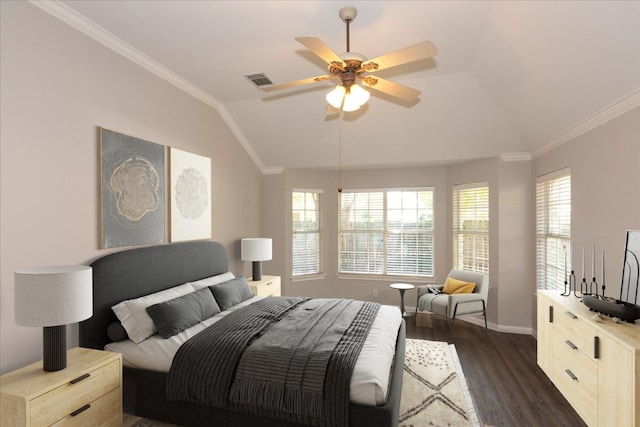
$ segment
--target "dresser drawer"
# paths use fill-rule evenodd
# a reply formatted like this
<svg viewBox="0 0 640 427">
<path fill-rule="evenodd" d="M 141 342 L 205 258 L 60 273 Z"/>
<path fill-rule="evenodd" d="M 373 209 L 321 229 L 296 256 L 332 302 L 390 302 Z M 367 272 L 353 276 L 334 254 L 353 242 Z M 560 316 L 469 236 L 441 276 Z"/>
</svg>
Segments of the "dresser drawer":
<svg viewBox="0 0 640 427">
<path fill-rule="evenodd" d="M 89 427 L 119 427 L 122 425 L 121 396 L 120 389 L 118 388 L 88 404 L 88 407 L 74 416 L 68 415 L 63 419 L 52 425 L 52 427 L 74 427 L 78 426 Z"/>
<path fill-rule="evenodd" d="M 119 359 L 89 372 L 87 378 L 78 377 L 77 383 L 69 382 L 46 393 L 34 399 L 31 403 L 31 420 L 33 426 L 48 426 L 66 417 L 73 412 L 98 399 L 111 391 L 116 390 L 120 396 L 120 375 L 121 371 Z"/>
<path fill-rule="evenodd" d="M 249 282 L 252 290 L 256 296 L 281 296 L 281 288 L 280 277 L 274 277 L 269 279 L 264 279 L 260 281 L 256 282 Z"/>
<path fill-rule="evenodd" d="M 595 425 L 597 421 L 597 399 L 598 375 L 597 362 L 580 350 L 571 347 L 564 336 L 554 331 L 552 339 L 553 350 L 552 375 L 553 382 L 575 409 L 589 425 Z"/>
<path fill-rule="evenodd" d="M 569 340 L 582 351 L 593 358 L 594 352 L 594 338 L 597 334 L 597 330 L 593 326 L 570 311 L 554 304 L 553 322 L 555 330 L 561 333 L 565 338 Z"/>
</svg>

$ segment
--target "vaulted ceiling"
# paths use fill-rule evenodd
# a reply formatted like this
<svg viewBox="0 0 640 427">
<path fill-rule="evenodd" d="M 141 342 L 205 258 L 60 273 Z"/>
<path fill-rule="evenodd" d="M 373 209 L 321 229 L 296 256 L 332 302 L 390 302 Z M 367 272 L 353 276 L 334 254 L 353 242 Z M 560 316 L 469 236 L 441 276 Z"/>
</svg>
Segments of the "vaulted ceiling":
<svg viewBox="0 0 640 427">
<path fill-rule="evenodd" d="M 537 155 L 620 113 L 640 105 L 640 1 L 167 1 L 73 1 L 39 6 L 218 109 L 256 163 L 265 173 L 283 168 L 335 168 L 338 163 L 338 140 L 341 133 L 341 161 L 344 168 L 444 164 L 499 155 Z M 436 57 L 378 72 L 379 76 L 422 91 L 419 101 L 408 105 L 374 90 L 368 104 L 354 113 L 345 113 L 341 123 L 336 116 L 325 116 L 325 95 L 336 83 L 325 82 L 269 93 L 259 90 L 245 75 L 264 72 L 275 84 L 326 74 L 326 64 L 296 41 L 297 36 L 317 36 L 337 53 L 346 51 L 345 25 L 337 15 L 340 7 L 354 5 L 359 13 L 350 27 L 350 48 L 370 59 L 425 40 L 433 41 L 439 52 Z"/>
</svg>

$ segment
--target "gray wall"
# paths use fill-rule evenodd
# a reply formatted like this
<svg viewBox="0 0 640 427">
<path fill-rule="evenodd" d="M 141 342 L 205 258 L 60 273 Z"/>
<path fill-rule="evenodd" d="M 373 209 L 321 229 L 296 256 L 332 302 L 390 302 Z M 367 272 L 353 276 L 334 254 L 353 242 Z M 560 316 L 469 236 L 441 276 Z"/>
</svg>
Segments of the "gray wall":
<svg viewBox="0 0 640 427">
<path fill-rule="evenodd" d="M 250 274 L 250 264 L 240 261 L 239 238 L 259 235 L 262 229 L 261 200 L 262 175 L 215 109 L 197 100 L 27 2 L 3 2 L 1 6 L 1 135 L 1 180 L 0 373 L 42 358 L 41 329 L 17 326 L 14 322 L 13 299 L 13 272 L 20 268 L 40 265 L 85 264 L 111 251 L 99 250 L 99 181 L 98 126 L 164 145 L 195 153 L 212 158 L 212 237 L 224 244 L 229 252 L 232 271 L 237 274 Z M 77 326 L 73 325 L 68 333 L 69 345 L 77 345 Z"/>
</svg>

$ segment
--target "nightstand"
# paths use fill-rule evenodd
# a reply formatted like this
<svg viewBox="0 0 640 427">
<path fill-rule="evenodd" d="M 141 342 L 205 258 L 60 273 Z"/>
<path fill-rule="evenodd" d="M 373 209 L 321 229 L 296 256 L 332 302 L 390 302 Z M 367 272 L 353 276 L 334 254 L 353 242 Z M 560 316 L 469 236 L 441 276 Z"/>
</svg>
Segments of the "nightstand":
<svg viewBox="0 0 640 427">
<path fill-rule="evenodd" d="M 122 426 L 122 359 L 119 353 L 77 347 L 67 351 L 67 368 L 54 372 L 44 372 L 42 361 L 31 364 L 0 376 L 0 411 L 2 415 L 0 423 L 1 427 L 44 426 L 78 426 L 82 425 L 103 426 Z"/>
<path fill-rule="evenodd" d="M 281 281 L 280 276 L 272 276 L 262 275 L 262 279 L 258 281 L 249 280 L 248 283 L 250 286 L 253 293 L 257 296 L 281 296 Z"/>
</svg>

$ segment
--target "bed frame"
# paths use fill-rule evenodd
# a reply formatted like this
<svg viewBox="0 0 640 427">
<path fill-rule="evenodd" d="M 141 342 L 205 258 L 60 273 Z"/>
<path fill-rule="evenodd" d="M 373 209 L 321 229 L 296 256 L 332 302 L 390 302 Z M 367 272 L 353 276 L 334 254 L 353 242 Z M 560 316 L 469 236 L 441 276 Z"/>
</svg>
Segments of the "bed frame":
<svg viewBox="0 0 640 427">
<path fill-rule="evenodd" d="M 223 246 L 218 242 L 207 240 L 153 246 L 127 250 L 107 255 L 93 262 L 93 317 L 79 324 L 79 342 L 82 347 L 101 349 L 110 342 L 107 333 L 108 325 L 118 320 L 110 307 L 124 300 L 145 295 L 188 282 L 228 272 L 227 254 Z M 301 427 L 297 424 L 259 417 L 217 408 L 166 399 L 165 390 L 166 373 L 124 367 L 123 372 L 123 405 L 126 413 L 184 426 L 224 426 Z M 350 427 L 395 427 L 398 423 L 405 349 L 406 326 L 403 320 L 399 331 L 387 403 L 381 406 L 373 407 L 355 404 L 350 405 Z"/>
</svg>

